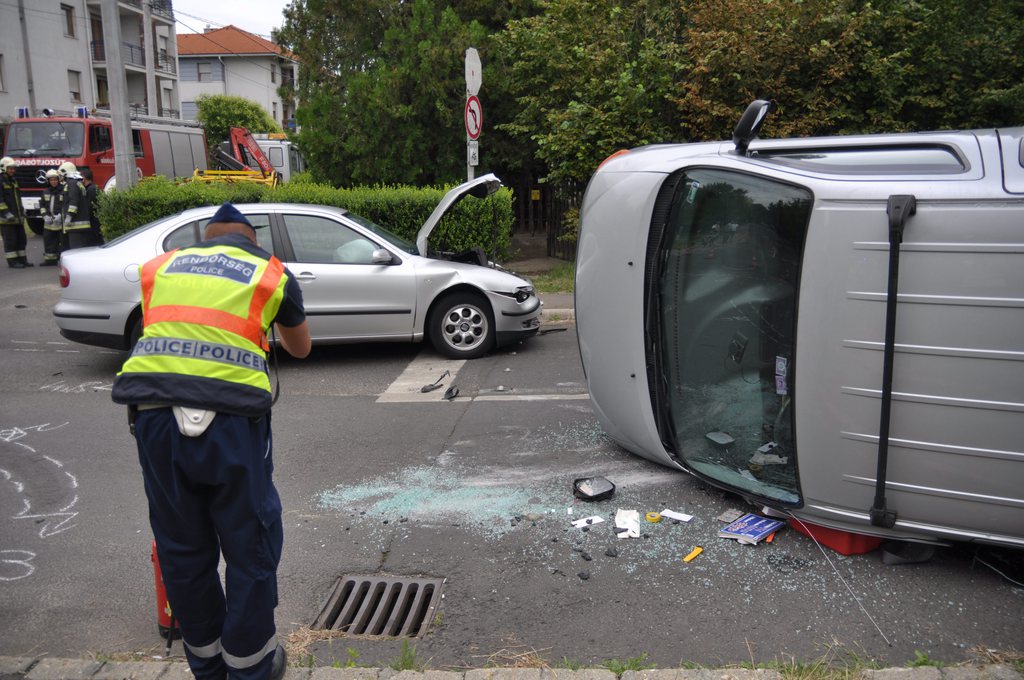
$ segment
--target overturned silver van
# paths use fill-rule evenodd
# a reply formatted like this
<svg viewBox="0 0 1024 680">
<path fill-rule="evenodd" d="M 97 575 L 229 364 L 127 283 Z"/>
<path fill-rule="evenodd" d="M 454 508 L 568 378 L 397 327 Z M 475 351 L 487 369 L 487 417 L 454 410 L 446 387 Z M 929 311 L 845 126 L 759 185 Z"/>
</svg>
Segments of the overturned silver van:
<svg viewBox="0 0 1024 680">
<path fill-rule="evenodd" d="M 576 273 L 576 318 L 581 357 L 595 411 L 607 433 L 628 450 L 808 522 L 858 533 L 922 542 L 974 541 L 1024 547 L 1024 129 L 756 140 L 771 104 L 758 100 L 744 112 L 731 142 L 648 146 L 615 155 L 602 164 L 589 183 L 582 206 Z"/>
</svg>

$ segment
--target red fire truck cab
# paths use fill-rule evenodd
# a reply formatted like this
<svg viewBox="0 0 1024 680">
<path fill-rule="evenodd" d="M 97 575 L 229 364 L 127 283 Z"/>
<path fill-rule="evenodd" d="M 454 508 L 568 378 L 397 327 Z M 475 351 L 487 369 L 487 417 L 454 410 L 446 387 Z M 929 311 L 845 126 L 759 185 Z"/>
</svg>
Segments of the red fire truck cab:
<svg viewBox="0 0 1024 680">
<path fill-rule="evenodd" d="M 71 160 L 78 169 L 89 168 L 93 171 L 93 181 L 103 189 L 111 188 L 114 176 L 114 149 L 111 121 L 104 117 L 90 117 L 83 107 L 76 116 L 57 116 L 29 117 L 25 111 L 9 124 L 4 140 L 3 155 L 13 157 L 18 163 L 16 178 L 21 189 L 24 207 L 32 230 L 41 234 L 42 222 L 38 209 L 39 200 L 46 183 L 45 172 Z M 194 169 L 207 170 L 207 148 L 203 129 L 196 124 L 168 119 L 136 118 L 131 123 L 136 169 L 139 178 L 155 175 L 163 175 L 171 178 L 192 176 Z"/>
</svg>

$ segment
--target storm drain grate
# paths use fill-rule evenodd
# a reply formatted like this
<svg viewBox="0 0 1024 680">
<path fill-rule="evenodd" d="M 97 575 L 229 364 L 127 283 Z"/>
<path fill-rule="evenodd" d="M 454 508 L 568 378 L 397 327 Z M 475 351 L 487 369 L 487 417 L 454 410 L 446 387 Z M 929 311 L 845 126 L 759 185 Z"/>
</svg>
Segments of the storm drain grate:
<svg viewBox="0 0 1024 680">
<path fill-rule="evenodd" d="M 312 629 L 341 631 L 354 636 L 419 637 L 426 632 L 440 600 L 442 580 L 426 578 L 365 576 L 342 576 L 336 583 L 327 601 L 313 624 Z"/>
</svg>

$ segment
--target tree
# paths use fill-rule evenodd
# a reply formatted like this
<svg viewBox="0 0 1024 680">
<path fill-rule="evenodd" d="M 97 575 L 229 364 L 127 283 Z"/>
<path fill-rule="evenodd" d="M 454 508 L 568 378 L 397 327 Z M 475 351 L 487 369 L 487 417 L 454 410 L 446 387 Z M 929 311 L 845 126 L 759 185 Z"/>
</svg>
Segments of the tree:
<svg viewBox="0 0 1024 680">
<path fill-rule="evenodd" d="M 208 144 L 215 145 L 229 138 L 230 127 L 244 127 L 254 133 L 281 132 L 281 127 L 261 106 L 242 97 L 230 95 L 200 95 L 196 100 L 198 110 L 197 119 L 205 131 Z"/>
<path fill-rule="evenodd" d="M 544 4 L 544 14 L 510 22 L 505 32 L 498 36 L 500 66 L 507 71 L 510 93 L 517 98 L 517 116 L 500 126 L 537 155 L 549 168 L 548 179 L 555 183 L 577 183 L 585 181 L 604 158 L 621 148 L 679 139 L 685 132 L 669 96 L 674 83 L 682 77 L 685 55 L 677 39 L 682 29 L 678 9 L 659 0 L 623 3 L 619 0 L 550 0 Z"/>
<path fill-rule="evenodd" d="M 343 185 L 361 182 L 448 183 L 465 177 L 465 135 L 461 118 L 465 101 L 464 50 L 471 45 L 479 50 L 484 66 L 486 125 L 482 142 L 484 159 L 505 159 L 512 146 L 490 121 L 500 121 L 514 102 L 500 91 L 501 78 L 493 72 L 490 32 L 502 28 L 506 17 L 518 17 L 530 12 L 534 1 L 470 0 L 450 6 L 437 0 L 296 0 L 285 10 L 285 24 L 276 35 L 277 42 L 302 58 L 298 88 L 300 103 L 296 116 L 301 128 L 298 139 L 316 178 Z M 507 170 L 491 161 L 491 169 Z"/>
</svg>

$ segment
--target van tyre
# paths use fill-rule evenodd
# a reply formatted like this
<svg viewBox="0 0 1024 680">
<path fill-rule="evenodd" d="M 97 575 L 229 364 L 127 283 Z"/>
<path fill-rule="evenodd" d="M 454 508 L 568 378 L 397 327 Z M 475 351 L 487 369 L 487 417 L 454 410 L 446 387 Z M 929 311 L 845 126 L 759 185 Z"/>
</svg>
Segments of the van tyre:
<svg viewBox="0 0 1024 680">
<path fill-rule="evenodd" d="M 438 300 L 428 320 L 427 334 L 436 350 L 447 357 L 457 359 L 474 359 L 489 353 L 495 344 L 495 334 L 493 314 L 487 301 L 481 295 L 469 292 L 455 292 L 446 295 Z"/>
</svg>

